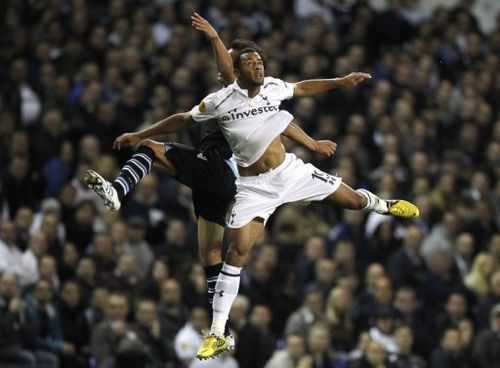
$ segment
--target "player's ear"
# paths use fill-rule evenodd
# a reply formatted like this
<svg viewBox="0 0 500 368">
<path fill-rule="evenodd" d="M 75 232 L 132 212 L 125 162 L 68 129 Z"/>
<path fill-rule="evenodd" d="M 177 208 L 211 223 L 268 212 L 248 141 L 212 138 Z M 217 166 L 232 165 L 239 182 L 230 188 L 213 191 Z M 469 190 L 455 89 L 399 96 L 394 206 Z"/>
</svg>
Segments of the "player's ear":
<svg viewBox="0 0 500 368">
<path fill-rule="evenodd" d="M 233 72 L 237 79 L 240 76 L 239 69 L 235 68 L 234 67 Z"/>
</svg>

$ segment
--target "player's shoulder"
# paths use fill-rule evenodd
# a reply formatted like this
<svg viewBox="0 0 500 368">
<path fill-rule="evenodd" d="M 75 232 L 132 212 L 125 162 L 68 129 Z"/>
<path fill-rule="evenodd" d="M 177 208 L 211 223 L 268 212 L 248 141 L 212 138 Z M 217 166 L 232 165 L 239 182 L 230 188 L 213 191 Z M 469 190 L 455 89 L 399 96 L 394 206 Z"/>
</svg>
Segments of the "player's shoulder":
<svg viewBox="0 0 500 368">
<path fill-rule="evenodd" d="M 235 92 L 235 89 L 230 85 L 222 88 L 210 94 L 205 97 L 204 102 L 216 107 L 220 106 L 223 102 L 227 101 Z"/>
<path fill-rule="evenodd" d="M 287 83 L 283 80 L 279 78 L 269 76 L 264 78 L 263 88 L 266 89 L 276 89 L 287 88 Z"/>
</svg>

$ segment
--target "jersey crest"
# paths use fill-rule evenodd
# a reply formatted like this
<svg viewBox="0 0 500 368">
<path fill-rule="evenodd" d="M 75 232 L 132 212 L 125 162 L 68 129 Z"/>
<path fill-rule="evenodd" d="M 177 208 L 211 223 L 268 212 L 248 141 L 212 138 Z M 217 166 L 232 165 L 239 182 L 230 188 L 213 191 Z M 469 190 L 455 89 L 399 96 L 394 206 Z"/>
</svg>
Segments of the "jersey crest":
<svg viewBox="0 0 500 368">
<path fill-rule="evenodd" d="M 204 101 L 202 101 L 198 106 L 200 112 L 204 112 L 206 109 L 206 107 Z"/>
</svg>

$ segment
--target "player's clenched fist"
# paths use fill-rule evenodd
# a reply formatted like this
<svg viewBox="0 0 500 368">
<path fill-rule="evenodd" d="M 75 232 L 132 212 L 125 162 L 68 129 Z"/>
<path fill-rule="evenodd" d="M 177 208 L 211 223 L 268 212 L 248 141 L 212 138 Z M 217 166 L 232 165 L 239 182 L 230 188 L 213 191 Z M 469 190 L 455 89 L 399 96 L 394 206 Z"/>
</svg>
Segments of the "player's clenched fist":
<svg viewBox="0 0 500 368">
<path fill-rule="evenodd" d="M 344 77 L 340 78 L 341 83 L 343 87 L 353 87 L 357 85 L 359 83 L 365 80 L 370 79 L 372 78 L 370 74 L 361 72 L 354 72 Z"/>
<path fill-rule="evenodd" d="M 329 140 L 319 140 L 315 142 L 314 149 L 313 147 L 314 152 L 328 156 L 330 156 L 334 154 L 338 145 L 334 142 Z"/>
<path fill-rule="evenodd" d="M 218 36 L 217 32 L 215 30 L 208 21 L 201 16 L 197 13 L 195 12 L 191 17 L 192 22 L 192 26 L 196 29 L 205 33 L 206 33 L 209 38 L 217 38 Z"/>
<path fill-rule="evenodd" d="M 116 138 L 113 144 L 113 148 L 118 150 L 125 147 L 134 146 L 138 144 L 141 140 L 141 139 L 137 133 L 125 133 Z"/>
</svg>

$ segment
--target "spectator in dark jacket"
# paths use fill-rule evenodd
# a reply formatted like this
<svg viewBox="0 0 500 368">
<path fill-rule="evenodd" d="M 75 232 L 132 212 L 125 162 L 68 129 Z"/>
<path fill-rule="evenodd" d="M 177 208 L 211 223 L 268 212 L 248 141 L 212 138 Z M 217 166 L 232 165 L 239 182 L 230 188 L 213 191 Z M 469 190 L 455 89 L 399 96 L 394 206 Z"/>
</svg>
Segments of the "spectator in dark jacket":
<svg viewBox="0 0 500 368">
<path fill-rule="evenodd" d="M 403 244 L 404 245 L 390 257 L 388 263 L 388 273 L 396 287 L 403 286 L 409 286 L 413 288 L 418 289 L 425 276 L 425 270 L 426 272 L 424 261 L 420 254 L 420 248 L 423 237 L 421 229 L 418 226 L 414 225 L 407 228 Z"/>
<path fill-rule="evenodd" d="M 162 336 L 170 341 L 173 341 L 178 331 L 180 330 L 187 320 L 189 316 L 189 311 L 182 301 L 182 292 L 180 284 L 176 279 L 170 278 L 163 282 L 161 289 L 161 302 L 159 306 L 159 313 L 162 331 Z"/>
<path fill-rule="evenodd" d="M 92 332 L 91 341 L 91 351 L 92 355 L 95 359 L 97 368 L 107 368 L 115 363 L 118 354 L 122 346 L 127 347 L 127 339 L 136 337 L 136 333 L 133 330 L 133 326 L 126 321 L 126 317 L 129 311 L 129 303 L 127 297 L 123 294 L 115 293 L 110 295 L 107 308 L 106 319 L 99 323 Z"/>
<path fill-rule="evenodd" d="M 482 330 L 476 338 L 474 345 L 474 357 L 475 363 L 478 368 L 500 368 L 500 303 L 495 305 L 490 314 L 490 324 L 489 328 Z"/>
<path fill-rule="evenodd" d="M 440 347 L 435 349 L 432 354 L 430 362 L 431 368 L 467 368 L 461 348 L 460 336 L 458 330 L 454 328 L 449 328 L 444 331 L 440 341 Z"/>
<path fill-rule="evenodd" d="M 254 347 L 259 346 L 260 336 L 260 331 L 254 326 L 248 322 L 247 316 L 249 311 L 250 305 L 249 299 L 245 296 L 239 295 L 234 302 L 229 316 L 228 323 L 231 330 L 235 331 L 237 342 L 238 340 L 238 348 L 235 352 L 234 356 L 241 368 L 261 367 L 262 362 L 257 354 L 254 353 Z"/>
<path fill-rule="evenodd" d="M 57 366 L 57 357 L 50 353 L 37 355 L 33 352 L 26 349 L 26 344 L 29 331 L 29 325 L 26 316 L 25 304 L 19 297 L 18 285 L 16 277 L 10 273 L 4 273 L 0 279 L 0 365 L 6 364 L 15 367 L 34 367 L 37 363 L 52 366 Z"/>
<path fill-rule="evenodd" d="M 75 346 L 76 352 L 74 356 L 62 359 L 62 366 L 70 368 L 73 367 L 79 367 L 83 368 L 87 366 L 87 361 L 90 350 L 90 333 L 88 323 L 85 317 L 85 311 L 81 299 L 81 293 L 80 286 L 76 281 L 68 280 L 63 285 L 61 289 L 61 301 L 59 305 L 59 312 L 63 339 L 71 343 Z"/>
<path fill-rule="evenodd" d="M 70 342 L 65 341 L 62 334 L 60 318 L 57 310 L 51 302 L 53 294 L 52 288 L 48 281 L 41 280 L 36 283 L 34 293 L 32 299 L 28 301 L 27 312 L 32 333 L 31 337 L 33 346 L 37 350 L 57 354 L 63 357 L 71 357 L 75 355 L 76 351 L 74 344 Z"/>
<path fill-rule="evenodd" d="M 478 307 L 477 316 L 477 322 L 480 329 L 487 327 L 489 324 L 489 319 L 490 313 L 494 305 L 500 302 L 500 270 L 492 274 L 490 281 L 490 291 L 481 302 Z"/>
<path fill-rule="evenodd" d="M 137 307 L 137 311 L 135 316 L 136 328 L 139 339 L 144 343 L 146 355 L 153 366 L 163 366 L 167 363 L 173 361 L 173 351 L 169 349 L 172 342 L 164 338 L 161 334 L 161 327 L 157 312 L 157 310 L 154 300 L 140 300 Z"/>
</svg>

